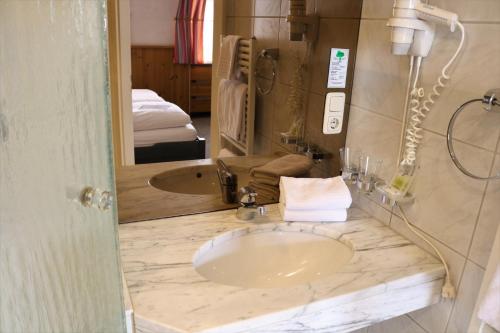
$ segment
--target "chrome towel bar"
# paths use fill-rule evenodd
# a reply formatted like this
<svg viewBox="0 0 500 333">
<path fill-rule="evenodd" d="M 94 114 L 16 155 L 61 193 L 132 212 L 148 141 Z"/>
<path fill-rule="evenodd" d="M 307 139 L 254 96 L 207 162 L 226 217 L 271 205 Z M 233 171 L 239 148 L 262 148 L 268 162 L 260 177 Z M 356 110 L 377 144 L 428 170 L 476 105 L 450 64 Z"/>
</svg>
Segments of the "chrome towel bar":
<svg viewBox="0 0 500 333">
<path fill-rule="evenodd" d="M 485 93 L 482 99 L 473 99 L 468 101 L 463 104 L 456 110 L 451 118 L 448 126 L 447 135 L 447 142 L 448 150 L 453 162 L 460 171 L 466 175 L 472 178 L 479 180 L 487 180 L 500 179 L 500 172 L 494 176 L 486 177 L 479 176 L 474 174 L 469 171 L 461 164 L 456 155 L 453 145 L 453 130 L 455 122 L 458 117 L 463 110 L 470 104 L 477 102 L 481 102 L 485 111 L 490 112 L 500 112 L 500 88 L 496 89 L 491 89 Z"/>
</svg>

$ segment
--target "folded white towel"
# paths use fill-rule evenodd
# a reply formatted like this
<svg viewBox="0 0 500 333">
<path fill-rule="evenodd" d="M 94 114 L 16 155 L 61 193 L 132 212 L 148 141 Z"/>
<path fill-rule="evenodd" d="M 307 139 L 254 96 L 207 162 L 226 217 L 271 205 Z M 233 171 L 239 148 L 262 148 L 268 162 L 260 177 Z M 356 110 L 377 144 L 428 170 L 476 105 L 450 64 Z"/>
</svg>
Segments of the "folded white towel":
<svg viewBox="0 0 500 333">
<path fill-rule="evenodd" d="M 242 36 L 229 35 L 222 38 L 222 42 L 220 48 L 219 60 L 217 68 L 217 74 L 218 78 L 227 80 L 234 79 L 238 79 L 240 74 L 236 63 L 236 59 L 238 50 L 238 43 Z"/>
<path fill-rule="evenodd" d="M 183 127 L 191 123 L 191 117 L 175 104 L 164 101 L 162 102 L 149 102 L 133 103 L 133 119 L 134 131 L 139 131 L 159 129 L 168 128 Z"/>
<path fill-rule="evenodd" d="M 219 84 L 218 99 L 219 130 L 223 133 L 238 141 L 243 141 L 245 137 L 245 120 L 244 116 L 245 112 L 246 98 L 248 87 L 245 83 L 235 80 L 221 80 Z"/>
<path fill-rule="evenodd" d="M 347 209 L 327 210 L 290 210 L 285 208 L 281 202 L 279 208 L 283 221 L 294 222 L 343 222 L 347 220 Z"/>
<path fill-rule="evenodd" d="M 340 177 L 328 178 L 324 179 L 320 178 L 303 178 L 281 177 L 280 182 L 280 186 L 281 196 L 280 200 L 287 210 L 324 210 L 328 211 L 349 208 L 352 203 L 352 198 L 349 190 L 343 179 Z"/>
<path fill-rule="evenodd" d="M 495 272 L 492 278 L 488 289 L 480 306 L 478 313 L 478 317 L 484 322 L 498 331 L 500 331 L 500 264 L 497 264 Z"/>
</svg>

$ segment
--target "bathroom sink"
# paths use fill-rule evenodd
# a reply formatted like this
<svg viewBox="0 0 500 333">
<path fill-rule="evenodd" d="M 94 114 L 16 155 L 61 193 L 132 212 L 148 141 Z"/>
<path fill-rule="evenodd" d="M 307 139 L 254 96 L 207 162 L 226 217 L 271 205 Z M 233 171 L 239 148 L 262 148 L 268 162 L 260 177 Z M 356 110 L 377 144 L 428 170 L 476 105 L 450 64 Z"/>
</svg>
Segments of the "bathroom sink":
<svg viewBox="0 0 500 333">
<path fill-rule="evenodd" d="M 170 170 L 154 176 L 149 181 L 150 185 L 160 190 L 176 193 L 195 195 L 220 195 L 220 188 L 217 173 L 217 167 L 214 165 L 204 165 L 200 166 L 193 166 Z M 249 181 L 249 170 L 241 167 L 233 167 L 229 166 L 230 170 L 238 176 L 238 187 L 246 186 Z"/>
<path fill-rule="evenodd" d="M 336 272 L 349 262 L 353 255 L 353 251 L 350 246 L 336 239 L 339 235 L 329 234 L 309 225 L 291 224 L 276 224 L 262 225 L 258 227 L 242 229 L 221 235 L 206 243 L 198 250 L 194 257 L 193 264 L 197 272 L 204 277 L 216 283 L 251 288 L 264 288 L 287 287 L 311 282 L 328 276 Z"/>
</svg>

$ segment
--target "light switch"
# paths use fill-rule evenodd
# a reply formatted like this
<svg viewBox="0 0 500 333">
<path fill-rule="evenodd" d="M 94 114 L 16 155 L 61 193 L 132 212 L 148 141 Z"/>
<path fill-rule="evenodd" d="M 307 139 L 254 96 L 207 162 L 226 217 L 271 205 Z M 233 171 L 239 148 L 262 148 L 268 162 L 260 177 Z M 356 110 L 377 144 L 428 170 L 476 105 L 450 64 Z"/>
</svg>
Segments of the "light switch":
<svg viewBox="0 0 500 333">
<path fill-rule="evenodd" d="M 341 133 L 342 129 L 344 111 L 345 103 L 345 93 L 341 92 L 333 92 L 327 94 L 325 104 L 324 116 L 323 127 L 323 134 L 337 134 Z"/>
</svg>

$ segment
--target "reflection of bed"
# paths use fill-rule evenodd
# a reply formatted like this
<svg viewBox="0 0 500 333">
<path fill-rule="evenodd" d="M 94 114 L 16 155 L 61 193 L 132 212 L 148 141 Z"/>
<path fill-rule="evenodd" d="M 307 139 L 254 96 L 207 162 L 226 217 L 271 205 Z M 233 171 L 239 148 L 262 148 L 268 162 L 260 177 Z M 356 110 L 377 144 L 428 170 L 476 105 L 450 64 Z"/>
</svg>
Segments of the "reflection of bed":
<svg viewBox="0 0 500 333">
<path fill-rule="evenodd" d="M 199 159 L 205 158 L 205 140 L 199 137 L 196 129 L 191 123 L 190 117 L 181 109 L 177 105 L 168 102 L 163 99 L 152 90 L 144 89 L 132 89 L 132 95 L 134 131 L 135 160 L 137 164 L 162 162 L 182 160 Z"/>
</svg>

